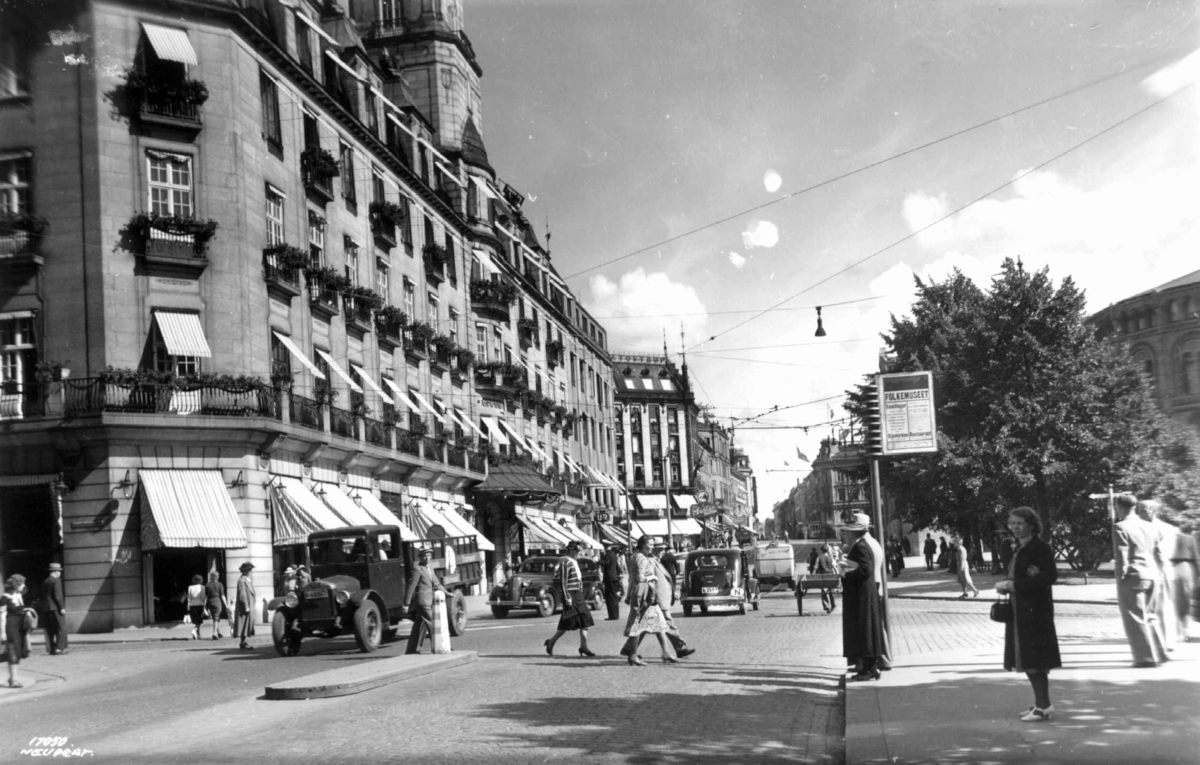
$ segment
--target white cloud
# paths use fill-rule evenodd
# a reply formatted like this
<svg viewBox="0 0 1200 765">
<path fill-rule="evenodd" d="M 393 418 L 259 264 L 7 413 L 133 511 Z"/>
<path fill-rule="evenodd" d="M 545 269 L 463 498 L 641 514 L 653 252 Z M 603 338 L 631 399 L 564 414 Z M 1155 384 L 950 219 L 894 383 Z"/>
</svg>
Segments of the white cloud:
<svg viewBox="0 0 1200 765">
<path fill-rule="evenodd" d="M 742 233 L 743 246 L 748 249 L 758 247 L 772 248 L 778 243 L 779 237 L 778 228 L 772 223 L 768 221 L 756 221 L 751 227 Z"/>
<path fill-rule="evenodd" d="M 646 273 L 645 269 L 639 268 L 621 276 L 617 283 L 599 274 L 589 280 L 590 298 L 584 302 L 588 309 L 608 331 L 610 349 L 615 352 L 655 353 L 662 347 L 664 328 L 668 337 L 677 339 L 671 346 L 677 350 L 680 323 L 689 338 L 707 337 L 708 319 L 706 308 L 692 287 L 673 281 L 663 272 Z"/>
<path fill-rule="evenodd" d="M 734 267 L 739 269 L 743 267 L 747 259 L 736 252 L 731 251 L 729 254 L 729 261 Z"/>
<path fill-rule="evenodd" d="M 772 169 L 769 169 L 764 173 L 763 182 L 765 190 L 770 193 L 774 193 L 779 190 L 782 184 L 782 179 L 779 173 Z"/>
</svg>

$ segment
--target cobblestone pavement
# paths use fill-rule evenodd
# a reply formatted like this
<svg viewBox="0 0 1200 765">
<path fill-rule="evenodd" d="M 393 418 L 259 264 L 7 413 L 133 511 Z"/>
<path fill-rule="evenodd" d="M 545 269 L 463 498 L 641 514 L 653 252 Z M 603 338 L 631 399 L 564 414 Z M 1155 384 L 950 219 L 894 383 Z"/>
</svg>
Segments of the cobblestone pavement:
<svg viewBox="0 0 1200 765">
<path fill-rule="evenodd" d="M 541 642 L 553 632 L 554 620 L 520 615 L 499 621 L 481 616 L 454 648 L 480 652 L 479 662 L 349 697 L 303 701 L 266 701 L 261 697 L 265 684 L 401 652 L 402 641 L 369 656 L 355 652 L 352 639 L 306 641 L 301 658 L 281 659 L 268 648 L 245 653 L 204 643 L 79 648 L 66 657 L 32 657 L 22 668 L 64 678 L 41 692 L 0 699 L 5 722 L 0 737 L 0 762 L 20 761 L 20 750 L 35 736 L 64 736 L 72 747 L 87 747 L 100 762 L 279 762 L 328 763 L 415 760 L 423 762 L 533 762 L 580 757 L 599 762 L 843 762 L 844 719 L 841 693 L 840 618 L 807 611 L 799 618 L 793 599 L 782 594 L 763 599 L 762 611 L 683 618 L 676 609 L 675 620 L 698 653 L 678 665 L 662 665 L 653 639 L 642 644 L 648 667 L 630 667 L 617 656 L 623 622 L 598 622 L 590 637 L 595 659 L 580 659 L 572 634 L 560 641 L 554 658 L 546 656 Z M 891 612 L 898 651 L 915 653 L 993 644 L 1002 630 L 987 619 L 988 601 L 961 602 L 894 601 Z M 1065 636 L 1121 631 L 1114 608 L 1079 606 L 1059 609 L 1059 631 Z"/>
</svg>

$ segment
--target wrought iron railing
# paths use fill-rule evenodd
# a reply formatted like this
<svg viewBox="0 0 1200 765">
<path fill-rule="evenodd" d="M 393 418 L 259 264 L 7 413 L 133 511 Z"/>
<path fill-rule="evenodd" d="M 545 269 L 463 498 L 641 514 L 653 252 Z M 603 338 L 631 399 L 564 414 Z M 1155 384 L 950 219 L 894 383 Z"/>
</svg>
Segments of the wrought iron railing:
<svg viewBox="0 0 1200 765">
<path fill-rule="evenodd" d="M 324 430 L 321 403 L 315 399 L 300 396 L 293 393 L 290 397 L 290 418 L 292 423 L 315 430 Z"/>
<path fill-rule="evenodd" d="M 365 434 L 367 442 L 375 445 L 386 446 L 390 444 L 389 432 L 390 428 L 386 423 L 372 418 L 364 418 L 364 424 Z"/>
<path fill-rule="evenodd" d="M 354 437 L 355 433 L 354 418 L 351 412 L 343 409 L 332 407 L 330 409 L 330 430 L 334 434 L 346 437 Z"/>
<path fill-rule="evenodd" d="M 64 413 L 70 415 L 92 414 L 107 411 L 124 412 L 224 416 L 275 416 L 274 393 L 268 389 L 236 389 L 207 384 L 189 383 L 160 384 L 156 383 L 124 383 L 112 382 L 99 377 L 71 379 L 64 381 Z"/>
<path fill-rule="evenodd" d="M 397 431 L 397 449 L 402 452 L 414 456 L 420 456 L 420 447 L 422 438 L 420 435 L 407 431 Z"/>
<path fill-rule="evenodd" d="M 435 437 L 425 436 L 422 439 L 423 455 L 425 459 L 441 462 L 446 462 L 441 444 Z"/>
</svg>

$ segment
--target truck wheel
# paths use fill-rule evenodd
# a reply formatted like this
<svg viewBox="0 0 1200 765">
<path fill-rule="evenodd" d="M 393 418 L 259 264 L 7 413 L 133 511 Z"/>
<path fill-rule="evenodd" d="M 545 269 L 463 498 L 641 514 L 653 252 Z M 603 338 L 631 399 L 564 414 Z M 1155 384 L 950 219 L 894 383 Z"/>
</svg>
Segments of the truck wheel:
<svg viewBox="0 0 1200 765">
<path fill-rule="evenodd" d="M 553 592 L 547 592 L 541 600 L 539 600 L 537 608 L 537 614 L 542 617 L 548 617 L 553 615 L 557 609 L 557 602 L 556 597 Z"/>
<path fill-rule="evenodd" d="M 464 595 L 459 591 L 455 591 L 450 596 L 447 603 L 447 609 L 449 628 L 449 632 L 452 637 L 459 637 L 465 633 L 467 629 L 467 610 Z"/>
<path fill-rule="evenodd" d="M 683 607 L 683 615 L 686 617 L 690 617 L 692 614 L 692 604 L 688 603 L 684 603 L 682 609 Z"/>
<path fill-rule="evenodd" d="M 491 605 L 491 611 L 495 619 L 502 619 L 506 618 L 509 612 L 509 607 L 503 606 Z"/>
<path fill-rule="evenodd" d="M 281 611 L 276 611 L 272 621 L 272 636 L 275 649 L 280 656 L 287 657 L 298 655 L 301 641 L 301 637 L 298 633 L 294 633 L 289 629 L 287 615 Z"/>
<path fill-rule="evenodd" d="M 372 601 L 366 600 L 359 605 L 354 615 L 354 629 L 355 637 L 359 650 L 366 653 L 375 652 L 379 647 L 382 640 L 382 622 L 378 606 Z"/>
</svg>

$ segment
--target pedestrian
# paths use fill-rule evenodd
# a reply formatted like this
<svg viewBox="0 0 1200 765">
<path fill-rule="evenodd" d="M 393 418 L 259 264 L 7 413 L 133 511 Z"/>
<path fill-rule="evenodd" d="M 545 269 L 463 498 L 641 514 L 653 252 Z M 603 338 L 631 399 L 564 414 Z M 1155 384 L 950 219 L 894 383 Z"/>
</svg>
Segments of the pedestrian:
<svg viewBox="0 0 1200 765">
<path fill-rule="evenodd" d="M 671 597 L 667 609 L 676 602 L 676 586 L 679 573 L 679 566 L 672 547 L 668 546 L 660 550 L 661 554 L 659 558 L 660 563 L 667 573 L 669 578 L 668 580 L 671 588 Z"/>
<path fill-rule="evenodd" d="M 817 557 L 815 565 L 815 572 L 820 574 L 833 573 L 837 570 L 828 544 L 823 544 Z M 836 608 L 836 586 L 821 586 L 821 601 L 825 614 L 832 613 Z"/>
<path fill-rule="evenodd" d="M 1115 523 L 1116 550 L 1115 571 L 1119 609 L 1130 646 L 1135 667 L 1154 667 L 1166 661 L 1166 640 L 1158 617 L 1155 599 L 1161 595 L 1159 590 L 1160 572 L 1155 560 L 1156 540 L 1154 528 L 1136 513 L 1137 501 L 1133 494 L 1124 493 L 1116 496 L 1114 503 L 1118 515 L 1124 514 L 1124 519 Z"/>
<path fill-rule="evenodd" d="M 1179 531 L 1160 517 L 1162 503 L 1155 499 L 1146 499 L 1138 502 L 1137 511 L 1140 518 L 1150 524 L 1155 536 L 1155 550 L 1154 561 L 1159 570 L 1158 593 L 1154 600 L 1154 609 L 1165 639 L 1165 647 L 1168 652 L 1173 651 L 1178 639 L 1178 623 L 1174 607 L 1174 584 L 1173 567 L 1171 561 L 1175 546 L 1175 538 Z"/>
<path fill-rule="evenodd" d="M 666 625 L 666 637 L 674 649 L 677 658 L 684 658 L 695 653 L 695 649 L 689 647 L 683 639 L 671 614 L 671 607 L 674 603 L 674 587 L 669 583 L 672 581 L 662 559 L 666 557 L 664 552 L 661 557 L 656 556 L 652 558 L 655 568 L 656 579 L 655 588 L 656 599 Z"/>
<path fill-rule="evenodd" d="M 432 633 L 433 612 L 433 595 L 435 591 L 445 591 L 436 574 L 429 566 L 432 550 L 428 547 L 421 547 L 418 551 L 418 562 L 409 575 L 404 601 L 407 605 L 407 614 L 414 624 L 409 636 L 406 650 L 407 654 L 418 654 L 426 632 Z"/>
<path fill-rule="evenodd" d="M 228 614 L 229 608 L 224 588 L 219 581 L 219 574 L 215 570 L 209 572 L 209 580 L 205 586 L 206 602 L 208 613 L 213 623 L 213 630 L 212 639 L 216 640 L 222 637 L 220 630 L 220 621 L 223 614 Z"/>
<path fill-rule="evenodd" d="M 1053 711 L 1049 690 L 1049 671 L 1062 666 L 1055 624 L 1052 586 L 1058 578 L 1052 546 L 1039 538 L 1043 523 L 1036 512 L 1029 507 L 1016 507 L 1009 513 L 1008 526 L 1018 544 L 1005 580 L 995 585 L 998 592 L 1010 595 L 1012 619 L 1005 626 L 1004 667 L 1006 671 L 1023 671 L 1030 681 L 1034 694 L 1034 705 L 1021 714 L 1020 721 L 1050 721 Z"/>
<path fill-rule="evenodd" d="M 900 577 L 905 567 L 904 556 L 904 551 L 900 542 L 897 538 L 893 537 L 891 541 L 891 549 L 893 577 Z"/>
<path fill-rule="evenodd" d="M 601 570 L 603 579 L 604 595 L 608 615 L 607 620 L 619 620 L 620 600 L 622 596 L 622 587 L 618 548 L 614 545 L 609 545 L 601 559 Z"/>
<path fill-rule="evenodd" d="M 953 541 L 958 583 L 962 589 L 961 599 L 968 599 L 968 589 L 972 592 L 972 597 L 976 597 L 980 594 L 978 589 L 973 583 L 969 564 L 967 558 L 967 550 L 960 537 L 955 536 Z"/>
<path fill-rule="evenodd" d="M 23 688 L 19 675 L 18 667 L 22 658 L 28 658 L 29 652 L 25 622 L 25 607 L 23 596 L 25 589 L 25 577 L 19 574 L 13 574 L 5 580 L 4 592 L 0 597 L 0 615 L 4 617 L 3 635 L 6 646 L 6 652 L 8 667 L 8 687 Z"/>
<path fill-rule="evenodd" d="M 901 546 L 903 554 L 906 557 L 912 555 L 912 544 L 908 536 L 903 536 L 901 540 Z"/>
<path fill-rule="evenodd" d="M 301 588 L 308 584 L 312 581 L 312 576 L 307 566 L 301 564 L 297 566 L 296 573 L 296 579 L 297 589 Z"/>
<path fill-rule="evenodd" d="M 1174 543 L 1168 559 L 1171 568 L 1169 572 L 1173 580 L 1172 593 L 1178 630 L 1178 641 L 1185 643 L 1190 641 L 1191 604 L 1195 595 L 1197 579 L 1200 574 L 1200 550 L 1194 537 L 1177 529 L 1174 538 Z"/>
<path fill-rule="evenodd" d="M 664 634 L 667 627 L 661 611 L 657 606 L 657 595 L 655 585 L 657 578 L 656 570 L 650 558 L 651 538 L 644 535 L 638 539 L 630 571 L 630 582 L 626 601 L 630 608 L 624 632 L 627 641 L 620 654 L 627 657 L 629 665 L 646 666 L 639 657 L 638 649 L 645 634 L 654 634 L 660 643 L 664 663 L 674 663 L 674 658 L 668 655 Z"/>
<path fill-rule="evenodd" d="M 49 566 L 49 574 L 42 584 L 42 595 L 40 603 L 40 623 L 45 635 L 47 651 L 50 655 L 68 654 L 68 640 L 65 616 L 65 598 L 62 578 L 63 568 L 60 563 L 52 562 Z"/>
<path fill-rule="evenodd" d="M 186 593 L 189 618 L 193 626 L 190 636 L 191 639 L 201 639 L 200 628 L 203 621 L 207 600 L 203 577 L 197 574 L 192 577 L 191 584 L 188 588 Z"/>
<path fill-rule="evenodd" d="M 237 583 L 236 596 L 234 615 L 235 620 L 234 633 L 240 640 L 239 649 L 254 649 L 247 640 L 255 634 L 255 624 L 254 613 L 257 600 L 254 586 L 250 574 L 255 567 L 251 562 L 244 562 L 239 568 L 241 575 Z"/>
<path fill-rule="evenodd" d="M 949 552 L 949 546 L 945 537 L 940 535 L 939 540 L 939 553 L 937 561 L 937 564 L 939 568 L 947 569 L 950 565 L 951 562 Z"/>
<path fill-rule="evenodd" d="M 937 544 L 933 539 L 931 533 L 928 533 L 923 548 L 923 552 L 925 559 L 927 571 L 934 571 L 935 561 L 935 556 L 938 550 Z"/>
<path fill-rule="evenodd" d="M 565 547 L 565 556 L 560 560 L 559 569 L 561 590 L 564 597 L 562 610 L 555 634 L 544 642 L 547 654 L 553 656 L 553 650 L 556 643 L 566 632 L 578 630 L 580 634 L 580 645 L 578 651 L 580 656 L 592 657 L 596 655 L 587 647 L 588 629 L 595 625 L 583 594 L 582 573 L 577 561 L 582 544 L 573 540 Z"/>
<path fill-rule="evenodd" d="M 839 564 L 844 588 L 843 599 L 843 654 L 846 660 L 859 668 L 849 681 L 879 680 L 878 662 L 884 650 L 883 622 L 880 595 L 876 580 L 876 570 L 882 563 L 870 542 L 866 539 L 870 522 L 865 513 L 853 513 L 851 524 L 839 528 L 846 542 L 851 545 L 844 561 Z"/>
<path fill-rule="evenodd" d="M 807 564 L 808 572 L 813 573 L 817 571 L 818 564 L 820 553 L 816 547 L 813 547 L 810 552 Z M 823 545 L 822 549 L 828 551 L 828 545 Z"/>
<path fill-rule="evenodd" d="M 297 569 L 293 566 L 289 566 L 283 571 L 282 588 L 284 595 L 296 591 L 298 587 Z"/>
</svg>

